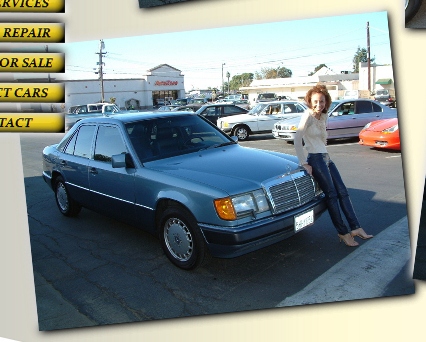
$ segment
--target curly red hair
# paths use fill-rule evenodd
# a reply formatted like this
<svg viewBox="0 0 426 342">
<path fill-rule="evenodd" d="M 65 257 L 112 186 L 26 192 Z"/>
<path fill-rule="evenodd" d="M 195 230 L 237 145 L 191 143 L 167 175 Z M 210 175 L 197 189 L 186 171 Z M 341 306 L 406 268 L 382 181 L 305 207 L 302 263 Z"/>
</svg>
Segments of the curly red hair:
<svg viewBox="0 0 426 342">
<path fill-rule="evenodd" d="M 310 109 L 311 107 L 311 101 L 312 95 L 317 93 L 322 94 L 325 96 L 325 101 L 326 103 L 324 108 L 323 113 L 327 113 L 332 101 L 331 97 L 325 85 L 319 84 L 318 82 L 313 88 L 309 89 L 305 96 L 304 100 L 306 104 Z"/>
</svg>

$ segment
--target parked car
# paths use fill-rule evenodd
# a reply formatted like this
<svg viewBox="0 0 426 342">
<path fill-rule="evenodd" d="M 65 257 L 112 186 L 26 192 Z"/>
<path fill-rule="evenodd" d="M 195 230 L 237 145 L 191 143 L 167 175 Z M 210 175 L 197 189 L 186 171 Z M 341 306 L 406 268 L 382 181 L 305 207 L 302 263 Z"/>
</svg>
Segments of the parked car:
<svg viewBox="0 0 426 342">
<path fill-rule="evenodd" d="M 422 0 L 405 0 L 405 22 L 407 23 L 416 15 L 420 8 L 422 3 Z"/>
<path fill-rule="evenodd" d="M 369 123 L 363 128 L 359 134 L 359 144 L 372 147 L 386 149 L 401 150 L 398 120 L 397 118 L 378 120 Z"/>
<path fill-rule="evenodd" d="M 238 100 L 233 100 L 232 103 L 233 104 L 248 110 L 249 108 L 250 110 L 250 102 L 246 99 L 240 99 Z"/>
<path fill-rule="evenodd" d="M 273 101 L 277 99 L 277 95 L 274 93 L 259 93 L 256 99 L 256 103 L 261 102 L 268 102 Z"/>
<path fill-rule="evenodd" d="M 230 94 L 232 95 L 228 95 L 222 99 L 225 101 L 233 101 L 242 99 L 242 94 Z"/>
<path fill-rule="evenodd" d="M 192 98 L 191 100 L 190 98 L 189 104 L 204 104 L 208 102 L 208 99 L 206 98 Z"/>
<path fill-rule="evenodd" d="M 43 148 L 43 179 L 53 190 L 58 209 L 64 216 L 77 216 L 82 207 L 96 211 L 144 229 L 158 237 L 165 253 L 172 263 L 183 269 L 194 269 L 210 256 L 229 258 L 238 256 L 267 246 L 291 236 L 313 223 L 326 209 L 324 196 L 311 176 L 299 165 L 295 156 L 243 147 L 203 117 L 189 113 L 151 112 L 144 115 L 120 115 L 112 117 L 93 118 L 80 121 L 63 138 L 59 143 Z"/>
<path fill-rule="evenodd" d="M 203 104 L 189 104 L 181 106 L 180 106 L 173 109 L 172 111 L 184 111 L 195 112 L 203 106 Z"/>
<path fill-rule="evenodd" d="M 396 103 L 395 90 L 391 89 L 381 89 L 376 91 L 376 93 L 374 97 L 375 100 L 382 103 L 383 104 L 392 108 L 396 108 Z"/>
<path fill-rule="evenodd" d="M 369 98 L 370 96 L 370 92 L 367 90 L 347 90 L 344 92 L 343 99 L 350 99 L 365 98 Z"/>
<path fill-rule="evenodd" d="M 105 111 L 105 106 L 108 106 L 112 108 L 117 105 L 113 103 L 94 103 L 92 104 L 88 104 L 71 106 L 68 111 L 68 113 L 73 114 L 82 114 L 92 112 L 100 112 Z"/>
<path fill-rule="evenodd" d="M 122 111 L 116 104 L 110 103 L 105 103 L 100 106 L 100 109 L 92 109 L 91 111 L 81 110 L 78 109 L 80 108 L 84 108 L 84 106 L 77 106 L 76 110 L 71 113 L 65 113 L 65 131 L 67 131 L 77 122 L 83 119 L 91 117 L 96 117 L 114 114 L 121 113 L 126 113 L 129 111 Z"/>
<path fill-rule="evenodd" d="M 233 104 L 246 109 L 249 110 L 250 106 L 250 102 L 248 100 L 242 99 L 233 99 L 235 100 L 229 99 L 222 99 L 215 102 L 213 103 L 218 104 Z"/>
<path fill-rule="evenodd" d="M 181 106 L 189 104 L 189 103 L 191 99 L 189 98 L 177 98 L 179 99 L 172 100 L 171 103 L 172 105 L 176 105 Z"/>
<path fill-rule="evenodd" d="M 203 106 L 198 109 L 195 113 L 200 115 L 212 122 L 212 123 L 217 124 L 218 120 L 223 117 L 239 115 L 240 114 L 244 114 L 248 112 L 248 110 L 233 104 L 223 103 L 216 103 L 212 104 L 208 104 Z"/>
<path fill-rule="evenodd" d="M 175 109 L 176 108 L 181 107 L 178 105 L 174 105 L 170 104 L 172 105 L 167 105 L 159 107 L 157 110 L 158 111 L 171 111 Z"/>
<path fill-rule="evenodd" d="M 272 102 L 266 102 L 258 104 L 246 114 L 243 114 L 230 117 L 225 117 L 218 120 L 217 124 L 220 129 L 229 134 L 238 138 L 238 140 L 243 141 L 248 139 L 250 135 L 264 133 L 271 133 L 275 123 L 286 118 L 286 119 L 301 115 L 307 108 L 304 104 L 296 101 L 274 101 Z"/>
<path fill-rule="evenodd" d="M 373 100 L 365 99 L 355 99 L 351 100 L 345 100 L 333 101 L 330 107 L 328 114 L 327 127 L 328 139 L 358 137 L 361 130 L 366 124 L 374 120 L 397 117 L 397 110 L 391 108 Z M 300 120 L 300 116 L 292 119 L 281 121 L 276 123 L 272 132 L 275 138 L 282 139 L 291 142 L 293 141 Z"/>
<path fill-rule="evenodd" d="M 162 106 L 165 106 L 166 104 L 166 103 L 165 99 L 159 98 L 155 99 L 154 100 L 154 108 L 158 108 Z"/>
</svg>

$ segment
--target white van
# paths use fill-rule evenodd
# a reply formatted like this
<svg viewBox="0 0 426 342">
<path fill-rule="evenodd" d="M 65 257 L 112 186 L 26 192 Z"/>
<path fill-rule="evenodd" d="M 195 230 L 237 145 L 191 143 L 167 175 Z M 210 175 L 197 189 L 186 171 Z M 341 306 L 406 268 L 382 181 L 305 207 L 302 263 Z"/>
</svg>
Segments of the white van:
<svg viewBox="0 0 426 342">
<path fill-rule="evenodd" d="M 369 91 L 367 90 L 346 90 L 344 93 L 343 99 L 352 99 L 365 98 L 369 98 L 370 96 Z"/>
</svg>

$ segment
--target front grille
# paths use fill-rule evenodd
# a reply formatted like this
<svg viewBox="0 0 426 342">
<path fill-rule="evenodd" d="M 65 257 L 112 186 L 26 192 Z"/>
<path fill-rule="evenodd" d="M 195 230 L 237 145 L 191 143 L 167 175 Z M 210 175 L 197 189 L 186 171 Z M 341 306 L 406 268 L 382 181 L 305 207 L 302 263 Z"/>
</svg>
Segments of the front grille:
<svg viewBox="0 0 426 342">
<path fill-rule="evenodd" d="M 301 206 L 313 200 L 315 196 L 315 184 L 313 179 L 308 175 L 304 173 L 299 173 L 295 175 L 291 175 L 281 178 L 280 181 L 277 180 L 265 188 L 272 205 L 274 214 L 278 214 Z"/>
</svg>

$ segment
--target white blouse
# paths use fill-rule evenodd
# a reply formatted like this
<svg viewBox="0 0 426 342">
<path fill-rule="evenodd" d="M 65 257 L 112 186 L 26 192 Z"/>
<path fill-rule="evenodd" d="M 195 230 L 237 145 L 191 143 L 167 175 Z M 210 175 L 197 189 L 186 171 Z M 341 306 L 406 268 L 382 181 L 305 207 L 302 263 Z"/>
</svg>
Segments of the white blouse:
<svg viewBox="0 0 426 342">
<path fill-rule="evenodd" d="M 295 135 L 294 142 L 297 157 L 301 165 L 307 163 L 303 147 L 302 140 L 304 141 L 306 149 L 308 153 L 328 153 L 326 148 L 327 140 L 327 136 L 326 125 L 328 116 L 327 113 L 321 113 L 320 119 L 316 119 L 312 110 L 308 108 L 302 115 Z"/>
</svg>

